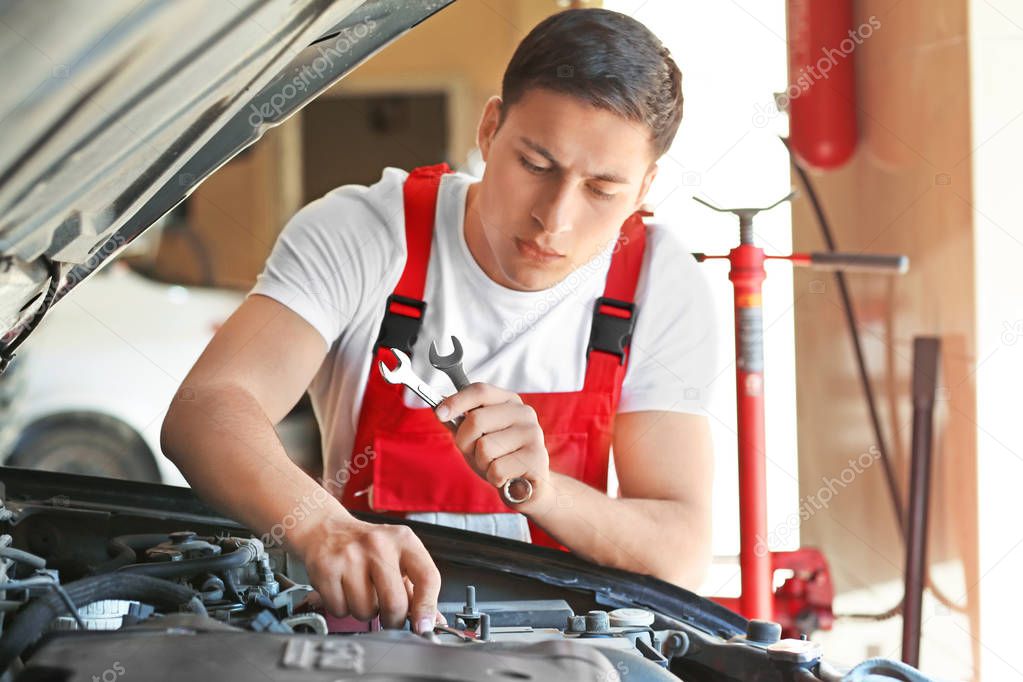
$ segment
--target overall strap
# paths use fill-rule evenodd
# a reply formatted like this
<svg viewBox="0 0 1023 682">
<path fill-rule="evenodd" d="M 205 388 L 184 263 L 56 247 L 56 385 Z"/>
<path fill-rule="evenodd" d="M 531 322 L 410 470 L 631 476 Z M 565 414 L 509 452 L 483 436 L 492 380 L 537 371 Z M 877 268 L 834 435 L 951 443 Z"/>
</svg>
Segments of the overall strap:
<svg viewBox="0 0 1023 682">
<path fill-rule="evenodd" d="M 426 307 L 423 297 L 431 248 L 439 185 L 443 175 L 451 171 L 446 163 L 416 168 L 410 173 L 403 186 L 405 231 L 407 258 L 403 272 L 393 292 L 387 299 L 386 311 L 374 349 L 376 355 L 381 348 L 394 347 L 403 350 L 410 356 L 421 326 Z"/>
<path fill-rule="evenodd" d="M 646 227 L 642 219 L 644 214 L 637 212 L 629 217 L 623 225 L 615 245 L 603 295 L 595 301 L 589 343 L 587 349 L 587 369 L 584 389 L 589 390 L 612 392 L 616 404 L 627 364 L 630 344 L 636 316 L 634 300 L 645 251 L 646 237 Z"/>
</svg>

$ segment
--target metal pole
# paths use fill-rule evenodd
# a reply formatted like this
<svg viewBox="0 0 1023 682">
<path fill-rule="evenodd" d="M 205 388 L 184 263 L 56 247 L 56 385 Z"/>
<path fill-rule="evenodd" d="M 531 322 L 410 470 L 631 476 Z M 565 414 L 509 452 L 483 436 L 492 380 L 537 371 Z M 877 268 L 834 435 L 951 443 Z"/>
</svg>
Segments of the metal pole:
<svg viewBox="0 0 1023 682">
<path fill-rule="evenodd" d="M 767 523 L 765 429 L 763 377 L 763 338 L 762 283 L 766 275 L 763 265 L 765 258 L 763 250 L 752 244 L 752 231 L 749 217 L 741 216 L 742 243 L 729 253 L 730 267 L 729 278 L 734 285 L 737 395 L 738 459 L 740 514 L 740 552 L 741 582 L 740 611 L 745 618 L 769 620 L 773 619 L 772 574 L 772 560 L 768 543 Z"/>
<path fill-rule="evenodd" d="M 911 452 L 905 574 L 905 591 L 903 613 L 902 661 L 918 668 L 920 648 L 922 600 L 926 574 L 926 555 L 932 450 L 933 415 L 940 349 L 940 339 L 932 337 L 918 337 L 914 339 L 912 396 L 913 402 L 913 419 Z"/>
</svg>

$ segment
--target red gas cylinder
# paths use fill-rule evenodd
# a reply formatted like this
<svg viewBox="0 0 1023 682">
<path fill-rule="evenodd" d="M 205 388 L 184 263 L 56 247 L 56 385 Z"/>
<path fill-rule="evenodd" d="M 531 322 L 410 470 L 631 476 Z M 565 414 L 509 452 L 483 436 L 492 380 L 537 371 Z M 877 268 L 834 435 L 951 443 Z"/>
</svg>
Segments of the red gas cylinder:
<svg viewBox="0 0 1023 682">
<path fill-rule="evenodd" d="M 789 53 L 788 57 L 789 85 L 780 102 L 788 107 L 790 120 L 789 144 L 792 151 L 802 165 L 819 170 L 830 170 L 840 167 L 850 158 L 857 144 L 854 53 L 880 26 L 868 21 L 860 26 L 853 26 L 853 0 L 788 0 L 787 11 Z"/>
</svg>

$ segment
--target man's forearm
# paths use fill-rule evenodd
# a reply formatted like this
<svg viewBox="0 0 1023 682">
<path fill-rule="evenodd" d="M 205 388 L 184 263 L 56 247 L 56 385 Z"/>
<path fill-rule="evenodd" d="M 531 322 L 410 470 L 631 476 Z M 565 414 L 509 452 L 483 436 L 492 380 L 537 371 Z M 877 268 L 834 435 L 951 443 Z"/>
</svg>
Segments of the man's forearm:
<svg viewBox="0 0 1023 682">
<path fill-rule="evenodd" d="M 264 410 L 250 393 L 234 385 L 206 386 L 189 393 L 187 383 L 175 398 L 161 434 L 164 449 L 206 500 L 253 531 L 265 533 L 273 540 L 283 540 L 285 545 L 301 559 L 325 609 L 336 617 L 352 616 L 365 622 L 378 615 L 384 627 L 398 628 L 408 619 L 416 633 L 431 632 L 438 618 L 437 603 L 441 577 L 422 542 L 405 526 L 361 522 L 350 515 L 333 495 L 291 462 Z"/>
<path fill-rule="evenodd" d="M 333 511 L 344 511 L 338 501 L 290 460 L 274 428 L 254 397 L 243 389 L 228 384 L 194 389 L 184 386 L 175 397 L 164 424 L 161 440 L 165 454 L 176 464 L 199 495 L 220 511 L 258 533 L 268 533 L 275 540 L 292 540 L 312 526 L 316 518 Z"/>
<path fill-rule="evenodd" d="M 615 499 L 573 478 L 552 472 L 549 486 L 545 494 L 527 511 L 530 518 L 572 551 L 596 563 L 655 576 L 691 589 L 698 588 L 710 559 L 708 535 L 682 502 L 677 501 L 627 498 Z"/>
</svg>

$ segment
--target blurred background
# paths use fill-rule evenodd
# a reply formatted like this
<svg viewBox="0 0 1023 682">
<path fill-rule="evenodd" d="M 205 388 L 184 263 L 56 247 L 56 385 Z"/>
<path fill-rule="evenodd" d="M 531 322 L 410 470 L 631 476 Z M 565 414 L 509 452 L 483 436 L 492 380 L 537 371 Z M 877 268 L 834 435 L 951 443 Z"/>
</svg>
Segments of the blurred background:
<svg viewBox="0 0 1023 682">
<path fill-rule="evenodd" d="M 669 224 L 693 252 L 724 254 L 737 243 L 736 219 L 695 203 L 694 195 L 722 206 L 767 206 L 797 187 L 797 198 L 757 217 L 755 239 L 770 255 L 823 248 L 819 224 L 782 141 L 790 121 L 775 99 L 788 85 L 786 2 L 619 0 L 569 3 L 551 0 L 462 0 L 385 50 L 222 168 L 113 263 L 51 313 L 0 385 L 0 448 L 9 464 L 184 485 L 181 476 L 159 452 L 159 429 L 170 398 L 208 340 L 252 285 L 286 220 L 303 205 L 342 183 L 372 184 L 386 165 L 407 168 L 443 161 L 475 175 L 483 171 L 474 143 L 477 119 L 487 98 L 499 92 L 501 74 L 517 42 L 544 16 L 569 6 L 602 6 L 629 14 L 648 25 L 667 44 L 683 73 L 685 112 L 678 138 L 664 159 L 649 201 L 656 221 Z M 1003 515 L 1020 478 L 1019 436 L 1009 435 L 1020 403 L 1012 384 L 1023 326 L 1016 267 L 1023 245 L 1018 216 L 996 184 L 1016 171 L 1023 130 L 1018 70 L 1023 42 L 1023 6 L 1010 0 L 860 0 L 854 3 L 855 23 L 875 21 L 879 27 L 855 49 L 859 144 L 850 161 L 835 171 L 810 173 L 840 249 L 858 253 L 906 253 L 913 264 L 907 275 L 850 275 L 847 280 L 898 488 L 907 491 L 912 343 L 919 334 L 940 336 L 943 346 L 931 504 L 930 583 L 924 606 L 921 669 L 948 679 L 1015 679 L 1023 676 L 1006 658 L 1012 611 L 997 604 L 1014 599 L 1015 575 L 1002 560 L 1020 544 L 1019 524 Z M 817 633 L 829 658 L 851 662 L 875 655 L 898 657 L 904 549 L 881 465 L 866 466 L 847 482 L 849 463 L 876 446 L 835 281 L 829 273 L 798 271 L 780 260 L 769 264 L 764 290 L 769 549 L 820 548 L 829 563 L 835 592 L 833 629 Z M 721 358 L 709 406 L 716 453 L 714 567 L 701 594 L 730 597 L 738 593 L 738 514 L 732 290 L 724 261 L 702 263 L 716 303 Z M 312 475 L 320 474 L 319 434 L 305 400 L 278 428 L 291 455 Z"/>
</svg>

